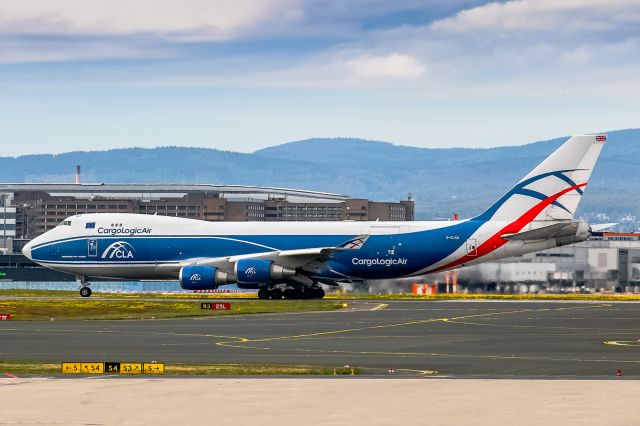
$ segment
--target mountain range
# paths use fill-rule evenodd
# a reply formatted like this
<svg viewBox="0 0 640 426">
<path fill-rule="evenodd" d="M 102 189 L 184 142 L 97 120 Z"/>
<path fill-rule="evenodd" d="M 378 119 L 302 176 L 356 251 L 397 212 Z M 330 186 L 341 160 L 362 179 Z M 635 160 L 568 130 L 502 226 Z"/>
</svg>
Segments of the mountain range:
<svg viewBox="0 0 640 426">
<path fill-rule="evenodd" d="M 0 157 L 0 181 L 14 183 L 73 182 L 76 163 L 83 165 L 83 182 L 102 183 L 192 183 L 237 184 L 295 188 L 340 193 L 357 197 L 388 201 L 406 199 L 409 193 L 416 200 L 416 219 L 449 218 L 454 212 L 463 217 L 478 213 L 487 207 L 568 138 L 561 137 L 519 146 L 488 148 L 421 148 L 396 145 L 385 142 L 346 138 L 311 139 L 287 143 L 249 153 L 243 153 L 204 148 L 172 147 L 118 149 L 103 151 L 78 151 L 55 155 L 44 154 L 15 157 Z M 611 221 L 622 222 L 622 230 L 636 227 L 640 218 L 640 129 L 608 131 L 608 140 L 578 211 L 579 215 L 596 222 Z"/>
</svg>

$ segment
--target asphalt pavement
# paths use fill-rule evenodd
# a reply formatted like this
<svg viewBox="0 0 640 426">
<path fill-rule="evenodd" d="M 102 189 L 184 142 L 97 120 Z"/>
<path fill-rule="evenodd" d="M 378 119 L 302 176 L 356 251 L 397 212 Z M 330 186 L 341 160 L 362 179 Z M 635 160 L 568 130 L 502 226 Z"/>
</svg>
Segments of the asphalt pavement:
<svg viewBox="0 0 640 426">
<path fill-rule="evenodd" d="M 391 368 L 400 376 L 436 375 L 440 377 L 557 378 L 615 378 L 618 368 L 625 377 L 640 377 L 640 303 L 586 302 L 396 301 L 369 303 L 356 309 L 324 312 L 265 314 L 172 319 L 111 321 L 0 321 L 0 360 L 28 360 L 53 362 L 88 361 L 261 364 L 294 364 L 360 367 L 365 374 L 387 375 Z"/>
</svg>

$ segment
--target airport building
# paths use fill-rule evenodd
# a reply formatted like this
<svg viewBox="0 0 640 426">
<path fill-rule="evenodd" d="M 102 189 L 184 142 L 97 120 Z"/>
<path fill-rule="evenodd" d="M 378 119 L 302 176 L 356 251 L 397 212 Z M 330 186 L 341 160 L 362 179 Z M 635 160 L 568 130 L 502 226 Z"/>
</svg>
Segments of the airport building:
<svg viewBox="0 0 640 426">
<path fill-rule="evenodd" d="M 640 233 L 595 232 L 588 240 L 580 243 L 555 248 L 460 269 L 459 273 L 460 281 L 468 290 L 508 292 L 593 292 L 600 291 L 640 293 Z"/>
<path fill-rule="evenodd" d="M 0 225 L 7 234 L 0 234 L 4 242 L 9 239 L 28 240 L 53 228 L 68 216 L 85 213 L 134 213 L 191 218 L 209 221 L 341 221 L 345 220 L 362 221 L 414 221 L 414 202 L 410 199 L 397 202 L 379 202 L 337 194 L 301 190 L 232 185 L 157 185 L 135 184 L 0 184 L 0 193 L 3 203 L 0 213 Z"/>
<path fill-rule="evenodd" d="M 0 238 L 2 239 L 2 243 L 0 246 L 0 254 L 6 254 L 12 250 L 12 242 L 16 236 L 16 209 L 13 203 L 12 194 L 8 193 L 2 194 L 0 193 Z"/>
<path fill-rule="evenodd" d="M 579 243 L 461 268 L 453 272 L 446 272 L 410 278 L 369 281 L 366 286 L 361 286 L 361 290 L 374 294 L 381 293 L 403 293 L 430 294 L 447 292 L 478 293 L 576 293 L 615 292 L 640 293 L 640 233 L 596 232 L 586 241 Z"/>
</svg>

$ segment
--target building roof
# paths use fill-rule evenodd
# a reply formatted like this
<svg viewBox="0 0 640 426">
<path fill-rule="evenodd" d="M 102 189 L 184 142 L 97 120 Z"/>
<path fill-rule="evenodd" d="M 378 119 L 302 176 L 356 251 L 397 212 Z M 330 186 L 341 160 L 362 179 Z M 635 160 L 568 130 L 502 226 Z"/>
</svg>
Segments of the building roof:
<svg viewBox="0 0 640 426">
<path fill-rule="evenodd" d="M 261 199 L 274 198 L 285 198 L 290 201 L 297 202 L 303 202 L 308 199 L 317 202 L 339 202 L 354 198 L 346 195 L 314 191 L 282 188 L 236 185 L 190 184 L 67 184 L 39 183 L 7 183 L 0 185 L 0 192 L 41 191 L 54 196 L 77 196 L 83 198 L 108 194 L 113 197 L 140 198 L 164 196 L 162 197 L 180 197 L 188 193 L 216 193 L 225 198 L 257 198 Z"/>
</svg>

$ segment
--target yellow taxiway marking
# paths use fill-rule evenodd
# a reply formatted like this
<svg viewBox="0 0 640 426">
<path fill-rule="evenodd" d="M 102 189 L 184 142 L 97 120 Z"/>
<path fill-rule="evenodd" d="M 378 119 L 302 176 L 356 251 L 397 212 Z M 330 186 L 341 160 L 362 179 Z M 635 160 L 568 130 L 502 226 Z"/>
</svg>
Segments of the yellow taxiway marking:
<svg viewBox="0 0 640 426">
<path fill-rule="evenodd" d="M 295 335 L 284 336 L 256 339 L 243 338 L 238 341 L 230 342 L 217 342 L 216 345 L 220 346 L 244 348 L 265 349 L 272 349 L 270 348 L 262 348 L 253 346 L 237 345 L 240 342 L 244 343 L 251 342 L 251 343 L 300 339 L 312 337 L 350 333 L 360 331 L 398 327 L 419 324 L 441 322 L 445 323 L 458 321 L 471 318 L 476 318 L 527 312 L 556 311 L 569 309 L 588 308 L 586 307 L 572 307 L 568 308 L 552 308 L 530 309 L 523 309 L 476 314 L 446 318 L 433 318 L 396 323 L 378 325 L 318 332 Z"/>
<path fill-rule="evenodd" d="M 225 347 L 234 348 L 261 350 L 273 350 L 278 348 L 260 346 L 246 345 L 246 343 L 257 343 L 287 340 L 298 340 L 323 336 L 329 336 L 366 330 L 390 328 L 418 324 L 432 323 L 436 322 L 454 324 L 465 319 L 483 317 L 490 317 L 515 313 L 572 310 L 610 307 L 610 305 L 602 304 L 598 305 L 556 308 L 524 309 L 468 315 L 446 318 L 434 318 L 396 323 L 320 332 L 258 339 L 243 338 L 232 342 L 228 341 L 217 342 L 216 345 Z M 363 351 L 293 348 L 285 348 L 284 350 L 290 351 L 339 355 L 370 355 L 393 356 L 422 356 L 435 357 L 516 360 L 526 360 L 572 362 L 614 362 L 628 364 L 640 364 L 640 360 L 590 359 L 570 358 L 547 356 L 503 355 L 492 354 L 480 355 L 430 352 L 404 352 L 382 351 Z"/>
<path fill-rule="evenodd" d="M 610 345 L 621 346 L 625 346 L 640 347 L 640 338 L 639 340 L 635 340 L 615 341 L 608 341 L 602 342 L 605 344 Z"/>
<path fill-rule="evenodd" d="M 379 304 L 375 307 L 370 310 L 372 311 L 376 311 L 380 310 L 385 309 L 389 306 L 389 304 L 383 303 L 381 304 Z"/>
</svg>

